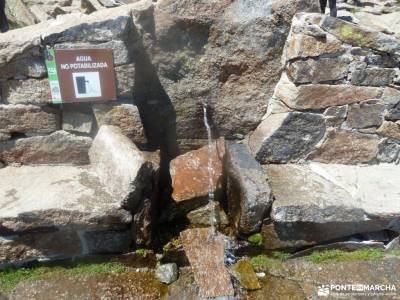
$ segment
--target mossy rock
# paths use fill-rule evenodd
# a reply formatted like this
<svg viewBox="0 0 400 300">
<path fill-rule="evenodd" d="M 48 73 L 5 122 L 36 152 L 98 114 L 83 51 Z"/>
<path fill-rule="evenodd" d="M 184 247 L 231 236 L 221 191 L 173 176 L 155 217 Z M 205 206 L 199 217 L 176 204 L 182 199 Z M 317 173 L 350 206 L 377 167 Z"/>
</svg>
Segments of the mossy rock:
<svg viewBox="0 0 400 300">
<path fill-rule="evenodd" d="M 260 289 L 261 287 L 260 283 L 250 261 L 246 259 L 243 259 L 238 262 L 230 267 L 230 269 L 234 276 L 240 283 L 242 287 L 248 290 L 253 290 Z"/>
<path fill-rule="evenodd" d="M 248 241 L 253 245 L 256 246 L 261 246 L 263 241 L 263 237 L 261 233 L 256 233 L 248 237 Z"/>
<path fill-rule="evenodd" d="M 340 39 L 354 46 L 361 47 L 369 47 L 376 37 L 376 34 L 372 33 L 369 33 L 359 29 L 351 25 L 343 25 L 340 31 Z"/>
</svg>

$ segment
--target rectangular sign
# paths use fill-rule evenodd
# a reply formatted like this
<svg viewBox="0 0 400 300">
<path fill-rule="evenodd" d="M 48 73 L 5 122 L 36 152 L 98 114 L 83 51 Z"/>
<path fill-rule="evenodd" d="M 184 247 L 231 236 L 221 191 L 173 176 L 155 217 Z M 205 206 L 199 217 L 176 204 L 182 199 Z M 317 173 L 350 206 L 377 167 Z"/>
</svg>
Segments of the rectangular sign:
<svg viewBox="0 0 400 300">
<path fill-rule="evenodd" d="M 50 48 L 46 50 L 46 64 L 49 76 L 49 80 L 53 103 L 93 102 L 100 102 L 117 100 L 116 85 L 115 75 L 113 61 L 113 53 L 111 49 L 52 49 Z"/>
</svg>

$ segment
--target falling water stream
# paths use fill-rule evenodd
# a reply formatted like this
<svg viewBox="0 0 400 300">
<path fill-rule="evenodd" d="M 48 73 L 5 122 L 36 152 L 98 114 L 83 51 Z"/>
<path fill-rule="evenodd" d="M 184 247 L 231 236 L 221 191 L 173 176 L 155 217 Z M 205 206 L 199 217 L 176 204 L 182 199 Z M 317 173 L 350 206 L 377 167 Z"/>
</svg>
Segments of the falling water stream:
<svg viewBox="0 0 400 300">
<path fill-rule="evenodd" d="M 207 131 L 208 145 L 208 163 L 207 167 L 208 173 L 208 197 L 209 205 L 211 210 L 210 215 L 210 223 L 212 228 L 213 236 L 215 233 L 215 225 L 216 221 L 214 207 L 214 188 L 213 177 L 214 173 L 213 164 L 213 160 L 212 158 L 213 154 L 212 135 L 211 128 L 208 121 L 207 109 L 207 105 L 208 104 L 204 103 L 203 104 L 204 123 Z"/>
</svg>

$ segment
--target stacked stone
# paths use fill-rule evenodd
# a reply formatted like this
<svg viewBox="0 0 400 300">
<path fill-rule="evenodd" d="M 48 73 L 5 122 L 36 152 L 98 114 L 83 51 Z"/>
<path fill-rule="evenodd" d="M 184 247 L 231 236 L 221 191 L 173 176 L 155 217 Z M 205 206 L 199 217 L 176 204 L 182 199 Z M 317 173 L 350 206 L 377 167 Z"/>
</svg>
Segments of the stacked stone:
<svg viewBox="0 0 400 300">
<path fill-rule="evenodd" d="M 249 146 L 256 159 L 265 165 L 275 199 L 271 213 L 271 223 L 265 224 L 263 230 L 268 248 L 297 247 L 335 240 L 354 234 L 388 229 L 399 232 L 400 200 L 397 188 L 400 182 L 397 165 L 400 160 L 400 120 L 398 110 L 400 103 L 400 41 L 392 36 L 331 17 L 314 14 L 298 14 L 293 21 L 282 59 L 284 71 L 269 104 L 269 110 L 261 124 L 249 138 Z"/>
<path fill-rule="evenodd" d="M 246 135 L 253 131 L 260 122 L 267 109 L 265 99 L 271 95 L 280 75 L 280 61 L 286 36 L 288 32 L 293 15 L 300 11 L 318 11 L 318 2 L 311 0 L 281 1 L 257 1 L 257 3 L 242 0 L 230 2 L 221 0 L 209 5 L 183 1 L 158 1 L 155 13 L 156 40 L 151 50 L 152 60 L 163 87 L 168 95 L 167 101 L 153 100 L 148 106 L 150 112 L 164 112 L 165 103 L 173 105 L 173 119 L 165 125 L 169 126 L 166 136 L 171 137 L 175 140 L 180 151 L 186 153 L 173 159 L 170 164 L 170 172 L 172 180 L 172 204 L 164 212 L 162 221 L 185 215 L 192 225 L 210 225 L 210 216 L 214 214 L 216 224 L 226 226 L 229 222 L 241 237 L 260 231 L 263 219 L 272 202 L 270 190 L 265 173 L 244 144 L 237 143 L 231 140 L 243 140 Z M 213 140 L 211 147 L 211 157 L 213 169 L 211 189 L 214 193 L 214 202 L 208 205 L 208 151 L 202 103 L 208 104 L 209 118 L 213 132 L 225 137 L 227 141 Z M 171 127 L 171 123 L 177 126 Z"/>
<path fill-rule="evenodd" d="M 249 144 L 258 160 L 264 163 L 281 163 L 294 162 L 304 159 L 322 162 L 349 164 L 388 162 L 393 163 L 398 162 L 399 121 L 397 109 L 400 99 L 399 67 L 400 41 L 390 36 L 363 28 L 337 19 L 315 15 L 299 15 L 294 21 L 286 46 L 283 58 L 285 70 L 272 98 L 269 112 L 262 123 L 250 138 Z"/>
<path fill-rule="evenodd" d="M 87 153 L 96 128 L 106 124 L 120 127 L 125 135 L 138 145 L 144 145 L 146 141 L 138 110 L 133 101 L 133 91 L 135 84 L 135 70 L 130 49 L 135 37 L 132 31 L 134 26 L 129 9 L 124 8 L 100 13 L 78 20 L 64 19 L 61 26 L 50 22 L 12 31 L 0 36 L 1 57 L 0 78 L 1 82 L 0 123 L 0 160 L 6 165 L 14 163 L 58 163 L 85 164 L 89 163 Z M 76 104 L 52 105 L 49 85 L 41 46 L 53 44 L 56 49 L 77 48 L 112 48 L 114 55 L 115 71 L 117 80 L 118 102 L 113 104 Z M 147 10 L 152 8 L 148 5 Z"/>
<path fill-rule="evenodd" d="M 156 180 L 159 163 L 158 155 L 149 155 L 137 149 L 147 143 L 138 109 L 134 104 L 133 91 L 135 84 L 135 74 L 133 49 L 136 39 L 136 18 L 153 11 L 152 1 L 143 1 L 136 4 L 100 12 L 78 18 L 64 18 L 57 22 L 46 22 L 5 33 L 0 36 L 0 79 L 1 89 L 0 112 L 0 176 L 2 180 L 0 191 L 0 267 L 33 260 L 65 258 L 91 254 L 116 253 L 128 251 L 134 243 L 149 243 L 151 236 L 151 217 L 157 184 Z M 51 103 L 50 89 L 41 49 L 45 45 L 52 45 L 56 48 L 109 48 L 113 49 L 117 87 L 118 101 L 101 104 L 71 104 L 55 105 Z"/>
</svg>

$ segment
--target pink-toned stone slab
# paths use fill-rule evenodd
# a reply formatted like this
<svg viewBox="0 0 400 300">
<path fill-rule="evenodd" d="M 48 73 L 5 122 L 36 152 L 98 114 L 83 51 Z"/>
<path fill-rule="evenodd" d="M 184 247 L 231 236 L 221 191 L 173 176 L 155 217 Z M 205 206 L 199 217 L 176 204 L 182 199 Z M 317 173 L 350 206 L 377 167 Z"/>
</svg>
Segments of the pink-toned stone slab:
<svg viewBox="0 0 400 300">
<path fill-rule="evenodd" d="M 224 264 L 224 260 L 225 242 L 220 234 L 214 235 L 212 230 L 209 228 L 198 228 L 196 229 L 189 229 L 184 231 L 180 234 L 183 246 L 192 268 L 196 282 L 199 286 L 199 291 L 200 297 L 211 298 L 211 297 L 232 296 L 234 295 L 234 291 L 229 273 Z"/>
</svg>

